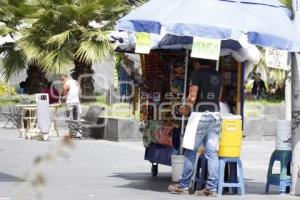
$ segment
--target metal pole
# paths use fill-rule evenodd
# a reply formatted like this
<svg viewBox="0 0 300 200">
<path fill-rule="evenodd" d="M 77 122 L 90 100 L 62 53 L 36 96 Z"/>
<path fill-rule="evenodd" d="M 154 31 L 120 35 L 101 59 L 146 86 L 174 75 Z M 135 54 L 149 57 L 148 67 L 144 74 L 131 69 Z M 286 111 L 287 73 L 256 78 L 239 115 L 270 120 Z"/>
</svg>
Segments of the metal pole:
<svg viewBox="0 0 300 200">
<path fill-rule="evenodd" d="M 219 73 L 220 68 L 219 70 L 220 66 L 220 61 L 218 59 L 216 62 L 216 72 L 217 70 Z"/>
<path fill-rule="evenodd" d="M 190 50 L 186 49 L 185 67 L 185 71 L 184 86 L 183 103 L 184 106 L 186 103 L 187 84 L 188 69 L 189 59 L 189 51 Z M 183 155 L 183 139 L 185 128 L 185 118 L 186 117 L 182 116 L 181 127 L 181 142 L 180 151 L 180 155 Z"/>
</svg>

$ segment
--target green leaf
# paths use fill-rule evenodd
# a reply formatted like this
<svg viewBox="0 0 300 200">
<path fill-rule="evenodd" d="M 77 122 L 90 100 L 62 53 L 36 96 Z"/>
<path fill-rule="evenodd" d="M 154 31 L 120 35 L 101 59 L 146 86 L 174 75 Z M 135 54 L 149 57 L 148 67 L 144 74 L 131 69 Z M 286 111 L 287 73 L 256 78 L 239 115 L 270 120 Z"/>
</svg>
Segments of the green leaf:
<svg viewBox="0 0 300 200">
<path fill-rule="evenodd" d="M 27 62 L 32 63 L 38 62 L 38 61 L 44 57 L 44 51 L 41 46 L 37 45 L 35 41 L 29 42 L 31 41 L 24 40 L 22 40 L 18 42 L 18 45 L 21 49 L 21 54 L 22 54 L 25 59 L 26 57 Z"/>
<path fill-rule="evenodd" d="M 59 50 L 56 50 L 50 51 L 46 53 L 45 57 L 42 58 L 41 63 L 41 69 L 49 74 L 65 73 L 68 71 L 74 66 L 74 57 L 73 57 L 71 52 L 67 49 L 63 49 Z"/>
<path fill-rule="evenodd" d="M 5 36 L 9 34 L 14 32 L 14 30 L 13 29 L 8 27 L 4 25 L 5 26 L 0 26 L 0 36 Z"/>
<path fill-rule="evenodd" d="M 69 41 L 71 33 L 72 30 L 68 30 L 66 31 L 56 35 L 51 36 L 47 41 L 47 44 L 53 44 L 58 46 L 59 49 L 64 43 L 65 43 Z"/>
<path fill-rule="evenodd" d="M 79 47 L 75 54 L 76 58 L 77 58 L 82 61 L 89 63 L 93 63 L 98 62 L 104 60 L 107 56 L 111 54 L 113 50 L 112 44 L 111 44 L 107 35 L 103 34 L 103 32 L 99 30 L 100 31 L 94 31 L 88 32 L 84 35 Z"/>
<path fill-rule="evenodd" d="M 118 18 L 123 14 L 128 12 L 129 7 L 126 0 L 0 0 L 0 20 L 6 25 L 0 28 L 0 34 L 3 35 L 10 33 L 14 33 L 24 22 L 32 26 L 21 29 L 22 36 L 18 42 L 12 46 L 17 47 L 18 55 L 20 59 L 16 59 L 16 63 L 21 60 L 30 64 L 34 64 L 38 66 L 47 73 L 57 73 L 69 69 L 74 66 L 74 59 L 89 63 L 98 62 L 104 59 L 107 55 L 111 54 L 113 49 L 105 30 L 111 30 Z M 106 26 L 98 29 L 88 26 L 91 21 L 102 23 L 103 21 L 108 22 Z M 8 66 L 11 66 L 11 71 L 7 70 L 7 74 L 13 74 L 17 66 L 22 66 L 12 64 L 13 59 L 7 59 Z M 7 54 L 7 58 L 16 57 L 15 51 L 9 51 L 0 47 L 0 52 Z"/>
<path fill-rule="evenodd" d="M 15 76 L 21 71 L 24 69 L 25 69 L 25 61 L 22 56 L 20 52 L 21 51 L 9 51 L 11 52 L 7 53 L 2 61 L 3 63 L 3 67 L 4 71 L 3 74 L 7 82 L 11 77 Z"/>
</svg>

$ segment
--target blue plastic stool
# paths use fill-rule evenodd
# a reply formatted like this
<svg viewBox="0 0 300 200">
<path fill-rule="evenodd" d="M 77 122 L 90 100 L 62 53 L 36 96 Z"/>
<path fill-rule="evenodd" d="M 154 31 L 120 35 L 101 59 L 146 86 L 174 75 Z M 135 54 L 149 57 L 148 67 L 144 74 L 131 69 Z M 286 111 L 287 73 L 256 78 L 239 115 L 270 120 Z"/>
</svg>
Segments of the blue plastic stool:
<svg viewBox="0 0 300 200">
<path fill-rule="evenodd" d="M 195 166 L 195 170 L 194 172 L 195 174 L 193 182 L 193 188 L 196 192 L 197 188 L 198 184 L 202 190 L 203 189 L 204 189 L 207 179 L 208 174 L 207 163 L 207 159 L 206 159 L 204 154 L 201 154 L 198 159 Z"/>
<path fill-rule="evenodd" d="M 243 169 L 241 160 L 239 159 L 241 158 L 219 158 L 219 173 L 218 190 L 218 194 L 220 197 L 223 193 L 223 188 L 240 188 L 240 193 L 241 195 L 245 195 L 245 186 Z M 225 181 L 225 167 L 227 163 L 230 163 L 230 181 L 228 182 Z M 238 179 L 237 172 L 238 171 L 239 171 L 239 177 Z M 237 166 L 240 169 L 238 170 L 237 170 Z"/>
<path fill-rule="evenodd" d="M 266 190 L 265 192 L 268 193 L 269 191 L 269 187 L 270 185 L 274 185 L 279 186 L 280 192 L 281 194 L 285 194 L 288 191 L 287 188 L 290 188 L 292 184 L 290 172 L 290 164 L 292 160 L 292 151 L 276 150 L 272 153 L 272 154 L 269 165 L 268 173 L 267 177 Z M 280 161 L 280 174 L 274 174 L 272 173 L 273 169 L 273 166 L 276 161 Z"/>
</svg>

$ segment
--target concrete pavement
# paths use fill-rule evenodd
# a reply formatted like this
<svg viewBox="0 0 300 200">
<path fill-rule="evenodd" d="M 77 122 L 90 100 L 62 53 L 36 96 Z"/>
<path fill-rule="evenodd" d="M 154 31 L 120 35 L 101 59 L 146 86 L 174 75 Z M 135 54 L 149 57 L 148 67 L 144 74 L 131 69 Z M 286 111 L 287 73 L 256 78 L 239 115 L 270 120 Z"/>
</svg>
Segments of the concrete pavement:
<svg viewBox="0 0 300 200">
<path fill-rule="evenodd" d="M 75 148 L 69 151 L 69 156 L 65 158 L 60 157 L 49 163 L 41 169 L 46 178 L 46 186 L 41 199 L 48 200 L 91 200 L 95 199 L 100 200 L 126 200 L 143 199 L 147 200 L 174 199 L 197 199 L 200 197 L 188 196 L 179 196 L 168 193 L 167 187 L 171 182 L 171 167 L 159 166 L 159 175 L 155 178 L 151 177 L 150 170 L 151 166 L 149 162 L 143 160 L 144 153 L 144 149 L 141 142 L 126 142 L 118 143 L 99 140 L 75 140 Z M 60 140 L 54 137 L 48 142 L 33 140 L 27 140 L 18 138 L 19 134 L 16 130 L 0 129 L 0 200 L 5 199 L 10 199 L 14 200 L 25 182 L 26 176 L 33 166 L 33 161 L 37 156 L 42 155 L 57 146 Z M 219 199 L 228 199 L 263 200 L 270 199 L 274 200 L 291 199 L 299 199 L 288 195 L 276 195 L 276 187 L 271 187 L 271 195 L 265 195 L 264 192 L 267 169 L 269 158 L 275 146 L 274 142 L 250 142 L 246 141 L 243 145 L 242 161 L 243 161 L 246 179 L 246 187 L 247 195 L 242 197 L 238 196 L 225 195 Z M 37 196 L 33 188 L 29 188 L 26 192 L 23 199 L 30 200 L 34 200 Z M 61 134 L 66 133 L 66 131 L 61 131 Z"/>
</svg>

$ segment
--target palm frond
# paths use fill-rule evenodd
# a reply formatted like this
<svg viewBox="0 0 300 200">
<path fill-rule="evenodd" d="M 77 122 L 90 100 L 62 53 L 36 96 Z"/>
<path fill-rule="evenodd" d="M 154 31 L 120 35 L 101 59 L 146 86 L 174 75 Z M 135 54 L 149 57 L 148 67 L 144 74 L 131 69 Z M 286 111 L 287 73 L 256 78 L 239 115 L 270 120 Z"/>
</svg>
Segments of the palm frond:
<svg viewBox="0 0 300 200">
<path fill-rule="evenodd" d="M 19 6 L 21 4 L 25 3 L 25 0 L 7 0 L 8 4 L 14 6 Z"/>
<path fill-rule="evenodd" d="M 78 20 L 79 12 L 78 14 L 78 9 L 75 5 L 71 4 L 64 4 L 66 5 L 57 6 L 55 9 L 60 13 L 63 18 L 65 18 L 65 20 L 71 21 L 76 20 L 74 21 Z"/>
<path fill-rule="evenodd" d="M 47 52 L 46 55 L 41 60 L 41 69 L 47 73 L 49 74 L 53 74 L 64 73 L 68 71 L 72 68 L 74 67 L 74 57 L 73 57 L 71 52 L 67 49 L 63 49 L 57 50 L 58 49 Z"/>
<path fill-rule="evenodd" d="M 9 34 L 14 32 L 14 29 L 11 28 L 4 25 L 2 26 L 0 26 L 0 36 L 5 36 Z"/>
<path fill-rule="evenodd" d="M 29 39 L 30 40 L 26 40 L 25 38 L 23 38 L 19 41 L 18 42 L 18 46 L 20 49 L 21 55 L 26 59 L 28 63 L 34 63 L 43 58 L 45 54 L 45 49 L 44 49 L 36 43 L 36 42 Z"/>
<path fill-rule="evenodd" d="M 17 27 L 26 20 L 31 24 L 31 27 L 21 29 L 22 37 L 17 43 L 18 51 L 20 59 L 30 64 L 36 64 L 44 71 L 48 73 L 56 73 L 61 72 L 74 66 L 74 60 L 79 60 L 88 63 L 94 63 L 102 60 L 111 53 L 113 49 L 108 36 L 103 30 L 107 30 L 113 26 L 116 20 L 120 17 L 120 13 L 126 13 L 128 10 L 128 5 L 126 5 L 126 0 L 34 0 L 0 0 L 0 4 L 6 3 L 5 8 L 0 6 L 0 19 L 8 22 L 6 26 L 10 28 Z M 109 27 L 102 28 L 97 30 L 89 26 L 90 21 L 95 21 L 99 22 L 108 21 Z M 0 34 L 7 34 L 10 30 L 0 29 Z M 13 67 L 12 72 L 6 71 L 12 74 L 17 65 L 8 65 Z M 13 61 L 8 59 L 8 63 Z M 10 4 L 7 3 L 9 1 L 13 2 Z M 16 62 L 21 61 L 17 59 Z"/>
<path fill-rule="evenodd" d="M 0 0 L 0 6 L 2 7 L 6 5 L 7 5 L 7 1 L 5 0 Z"/>
<path fill-rule="evenodd" d="M 126 0 L 117 0 L 113 1 L 107 0 L 101 0 L 101 4 L 103 5 L 106 12 L 105 13 L 103 17 L 105 18 L 102 20 L 116 21 L 120 16 L 120 14 L 125 14 L 130 11 L 130 6 L 127 5 Z"/>
<path fill-rule="evenodd" d="M 20 25 L 25 18 L 31 18 L 29 17 L 39 9 L 35 6 L 34 6 L 23 0 L 10 0 L 4 1 L 2 0 L 0 3 L 1 7 L 0 8 L 0 21 L 6 24 L 6 26 L 13 28 L 16 28 L 16 26 Z"/>
<path fill-rule="evenodd" d="M 15 15 L 20 18 L 18 19 L 21 21 L 26 18 L 35 18 L 37 13 L 38 13 L 40 8 L 37 6 L 30 4 L 23 4 L 19 6 L 20 7 L 15 8 Z"/>
<path fill-rule="evenodd" d="M 3 63 L 3 74 L 5 78 L 6 82 L 7 81 L 12 77 L 15 76 L 21 71 L 25 68 L 25 61 L 22 56 L 20 51 L 14 51 L 12 50 L 4 55 L 4 57 L 2 61 Z"/>
<path fill-rule="evenodd" d="M 57 45 L 59 49 L 60 47 L 61 49 L 61 46 L 65 43 L 69 41 L 70 37 L 72 32 L 71 31 L 73 30 L 68 30 L 66 31 L 56 35 L 51 36 L 47 41 L 47 44 Z"/>
<path fill-rule="evenodd" d="M 109 54 L 111 54 L 113 49 L 111 44 L 107 35 L 103 34 L 103 32 L 99 30 L 100 31 L 91 31 L 86 34 L 83 38 L 80 44 L 78 49 L 75 54 L 75 57 L 81 61 L 83 61 L 89 63 L 93 63 L 101 61 L 106 58 Z"/>
</svg>

